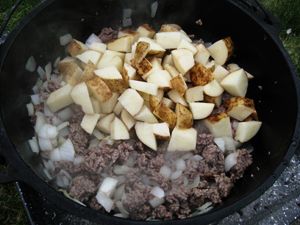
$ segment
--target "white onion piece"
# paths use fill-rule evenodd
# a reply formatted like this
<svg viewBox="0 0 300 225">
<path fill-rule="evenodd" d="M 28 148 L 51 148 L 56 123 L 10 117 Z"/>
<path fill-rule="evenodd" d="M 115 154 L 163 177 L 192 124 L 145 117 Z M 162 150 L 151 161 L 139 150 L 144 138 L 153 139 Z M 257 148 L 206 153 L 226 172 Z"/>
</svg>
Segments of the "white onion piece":
<svg viewBox="0 0 300 225">
<path fill-rule="evenodd" d="M 69 161 L 73 161 L 74 160 L 75 152 L 74 147 L 70 139 L 67 139 L 59 148 L 60 152 L 61 160 Z"/>
<path fill-rule="evenodd" d="M 89 149 L 95 147 L 97 147 L 99 144 L 100 143 L 98 139 L 96 138 L 92 139 L 89 143 L 89 148 L 88 146 Z"/>
<path fill-rule="evenodd" d="M 60 61 L 61 61 L 61 57 L 57 57 L 53 64 L 54 68 L 57 68 Z"/>
<path fill-rule="evenodd" d="M 42 151 L 51 151 L 53 148 L 53 146 L 50 139 L 47 139 L 39 137 L 38 141 L 39 139 L 39 143 L 40 149 Z"/>
<path fill-rule="evenodd" d="M 82 156 L 76 156 L 73 163 L 75 165 L 79 165 L 84 161 L 84 157 Z"/>
<path fill-rule="evenodd" d="M 37 153 L 39 153 L 39 149 L 38 142 L 36 137 L 34 137 L 28 141 L 29 144 L 32 151 L 32 152 Z"/>
<path fill-rule="evenodd" d="M 164 198 L 155 198 L 157 197 L 154 198 L 150 200 L 149 199 L 149 204 L 154 208 L 155 208 L 164 203 Z"/>
<path fill-rule="evenodd" d="M 65 137 L 69 135 L 69 128 L 67 127 L 64 128 L 59 131 L 59 135 L 62 137 Z"/>
<path fill-rule="evenodd" d="M 124 165 L 116 165 L 115 167 L 114 165 L 113 172 L 117 175 L 123 175 L 128 173 L 130 169 L 128 166 Z"/>
<path fill-rule="evenodd" d="M 44 115 L 48 117 L 50 117 L 54 116 L 54 115 L 47 105 L 45 103 L 44 105 Z"/>
<path fill-rule="evenodd" d="M 87 46 L 88 46 L 95 42 L 100 43 L 102 43 L 101 39 L 96 35 L 93 33 L 88 37 L 88 38 L 85 43 Z"/>
<path fill-rule="evenodd" d="M 113 215 L 113 216 L 121 218 L 128 218 L 128 215 L 127 217 L 121 213 L 117 213 Z"/>
<path fill-rule="evenodd" d="M 67 121 L 68 122 L 64 122 L 62 123 L 57 126 L 57 131 L 59 131 L 69 126 L 69 122 Z"/>
<path fill-rule="evenodd" d="M 160 169 L 159 173 L 164 177 L 168 179 L 170 178 L 172 172 L 171 168 L 170 168 L 167 166 L 162 166 Z"/>
<path fill-rule="evenodd" d="M 27 61 L 25 67 L 26 70 L 30 72 L 34 72 L 36 68 L 36 61 L 34 57 L 32 56 L 30 56 Z"/>
<path fill-rule="evenodd" d="M 171 174 L 171 179 L 174 180 L 178 179 L 182 174 L 182 171 L 180 170 L 178 171 L 176 171 Z"/>
<path fill-rule="evenodd" d="M 230 154 L 225 158 L 225 171 L 228 172 L 232 167 L 236 165 L 237 161 L 237 157 L 238 153 L 235 152 Z"/>
<path fill-rule="evenodd" d="M 118 180 L 118 184 L 122 184 L 126 182 L 126 180 L 127 180 L 125 176 L 123 176 L 121 175 L 115 178 Z"/>
<path fill-rule="evenodd" d="M 111 196 L 115 190 L 118 183 L 118 180 L 114 178 L 110 177 L 106 177 L 103 181 L 101 185 L 100 186 L 99 191 L 103 193 L 109 197 L 111 197 Z"/>
<path fill-rule="evenodd" d="M 155 2 L 151 4 L 151 17 L 154 18 L 157 12 L 158 7 L 158 3 L 156 0 Z"/>
<path fill-rule="evenodd" d="M 225 149 L 229 151 L 235 151 L 238 144 L 237 140 L 236 142 L 232 137 L 222 137 L 225 143 Z"/>
<path fill-rule="evenodd" d="M 44 126 L 43 124 L 39 130 L 38 135 L 40 138 L 49 139 L 53 139 L 57 137 L 58 133 L 57 128 L 54 126 L 50 124 L 44 124 Z"/>
<path fill-rule="evenodd" d="M 62 46 L 64 46 L 71 42 L 72 40 L 73 39 L 71 34 L 66 34 L 64 35 L 59 38 L 60 44 Z"/>
<path fill-rule="evenodd" d="M 101 140 L 105 138 L 105 135 L 98 130 L 96 129 L 95 128 L 92 134 L 99 140 Z"/>
<path fill-rule="evenodd" d="M 61 145 L 67 140 L 62 136 L 60 134 L 58 137 L 58 144 Z"/>
<path fill-rule="evenodd" d="M 68 172 L 64 170 L 60 170 L 58 174 L 56 176 L 56 183 L 58 187 L 66 188 L 70 185 L 72 178 Z"/>
<path fill-rule="evenodd" d="M 184 186 L 188 186 L 189 181 L 188 181 L 187 177 L 184 177 L 183 180 Z"/>
<path fill-rule="evenodd" d="M 121 201 L 117 201 L 116 204 L 116 206 L 120 212 L 120 213 L 126 217 L 130 216 L 129 215 L 129 212 L 125 209 Z"/>
<path fill-rule="evenodd" d="M 39 105 L 41 102 L 39 95 L 40 94 L 33 94 L 35 95 L 31 95 L 31 102 L 35 105 Z"/>
<path fill-rule="evenodd" d="M 33 116 L 34 114 L 34 107 L 32 103 L 28 103 L 30 104 L 26 104 L 26 107 L 28 112 L 28 116 Z"/>
<path fill-rule="evenodd" d="M 51 181 L 52 177 L 47 169 L 44 168 L 43 170 L 44 174 L 49 181 L 50 179 Z"/>
<path fill-rule="evenodd" d="M 153 188 L 152 189 L 150 193 L 154 196 L 158 198 L 164 198 L 165 194 L 164 190 L 158 186 L 157 186 Z"/>
<path fill-rule="evenodd" d="M 225 142 L 223 138 L 214 138 L 214 142 L 222 152 L 225 152 L 226 148 L 225 150 Z"/>
<path fill-rule="evenodd" d="M 55 170 L 55 166 L 52 160 L 43 160 L 43 164 L 46 169 L 51 172 L 53 172 Z"/>
<path fill-rule="evenodd" d="M 57 148 L 58 142 L 57 138 L 53 138 L 55 139 L 50 139 L 51 142 L 53 147 L 55 148 L 56 146 Z"/>
<path fill-rule="evenodd" d="M 104 209 L 108 212 L 110 212 L 112 210 L 113 206 L 113 201 L 105 194 L 100 191 L 99 190 L 96 196 L 96 198 L 99 204 L 103 206 Z"/>
<path fill-rule="evenodd" d="M 200 161 L 204 158 L 203 157 L 199 155 L 195 155 L 191 158 L 195 161 Z"/>
<path fill-rule="evenodd" d="M 33 86 L 32 90 L 34 94 L 40 93 L 39 92 L 39 90 L 37 86 L 35 86 L 37 85 Z"/>
<path fill-rule="evenodd" d="M 45 73 L 47 80 L 50 80 L 50 78 L 52 70 L 52 65 L 50 61 L 45 67 Z"/>
<path fill-rule="evenodd" d="M 49 156 L 52 161 L 61 161 L 61 157 L 60 152 L 58 148 L 55 148 L 55 149 L 51 151 Z"/>
<path fill-rule="evenodd" d="M 189 186 L 189 188 L 195 188 L 199 185 L 200 181 L 200 176 L 197 176 L 197 178 L 196 176 L 193 182 L 193 184 L 192 182 Z"/>
<path fill-rule="evenodd" d="M 177 159 L 175 162 L 176 170 L 178 171 L 182 171 L 186 169 L 186 164 L 184 160 L 182 159 Z"/>
<path fill-rule="evenodd" d="M 44 79 L 45 77 L 45 73 L 44 69 L 40 66 L 38 66 L 37 71 L 37 72 L 41 79 Z"/>
<path fill-rule="evenodd" d="M 73 115 L 73 112 L 71 108 L 70 107 L 66 107 L 68 108 L 65 108 L 61 110 L 58 112 L 57 113 L 58 118 L 62 120 L 62 121 L 66 121 L 70 120 Z"/>
<path fill-rule="evenodd" d="M 36 115 L 36 121 L 35 128 L 35 132 L 38 133 L 41 128 L 46 122 L 45 116 L 43 114 L 39 112 L 37 112 Z"/>
<path fill-rule="evenodd" d="M 185 154 L 181 157 L 184 161 L 185 160 L 190 159 L 193 155 L 194 154 L 190 152 Z"/>
<path fill-rule="evenodd" d="M 86 207 L 87 206 L 78 200 L 74 198 L 70 197 L 70 196 L 66 190 L 62 189 L 58 189 L 58 191 L 62 192 L 64 195 L 66 197 L 79 204 Z"/>
<path fill-rule="evenodd" d="M 124 184 L 120 186 L 119 186 L 114 193 L 113 198 L 115 201 L 121 200 L 125 192 L 125 186 Z"/>
<path fill-rule="evenodd" d="M 208 207 L 212 206 L 212 202 L 206 202 L 206 203 L 199 207 L 198 210 L 202 211 L 208 208 Z"/>
</svg>

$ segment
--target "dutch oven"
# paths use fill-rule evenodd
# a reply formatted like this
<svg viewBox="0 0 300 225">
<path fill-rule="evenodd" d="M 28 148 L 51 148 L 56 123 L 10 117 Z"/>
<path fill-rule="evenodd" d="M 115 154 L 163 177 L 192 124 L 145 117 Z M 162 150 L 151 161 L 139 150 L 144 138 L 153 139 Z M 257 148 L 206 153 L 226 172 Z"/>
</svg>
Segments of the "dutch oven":
<svg viewBox="0 0 300 225">
<path fill-rule="evenodd" d="M 0 63 L 0 107 L 1 111 L 0 132 L 0 151 L 7 164 L 7 171 L 0 176 L 0 183 L 16 181 L 24 182 L 42 194 L 58 207 L 78 216 L 102 224 L 165 224 L 181 225 L 190 224 L 204 224 L 218 220 L 244 207 L 263 193 L 266 189 L 270 187 L 286 166 L 297 148 L 299 143 L 299 99 L 300 93 L 299 82 L 294 68 L 278 36 L 271 17 L 255 1 L 211 0 L 189 0 L 185 1 L 177 0 L 158 0 L 158 7 L 155 18 L 151 17 L 150 8 L 154 0 L 91 0 L 85 1 L 63 0 L 47 0 L 36 7 L 10 34 L 1 50 Z M 176 23 L 182 26 L 184 30 L 205 40 L 212 42 L 227 36 L 231 36 L 235 44 L 235 53 L 233 60 L 256 77 L 251 81 L 247 96 L 255 100 L 259 117 L 263 124 L 262 128 L 253 142 L 254 148 L 253 156 L 254 162 L 241 179 L 237 182 L 230 195 L 224 202 L 205 214 L 181 220 L 147 222 L 128 220 L 102 214 L 92 209 L 80 205 L 65 197 L 46 182 L 42 170 L 40 159 L 30 151 L 27 140 L 33 136 L 33 128 L 28 116 L 25 105 L 30 101 L 30 94 L 37 78 L 36 73 L 30 73 L 25 70 L 25 64 L 29 56 L 34 55 L 39 65 L 44 65 L 49 61 L 53 61 L 56 57 L 64 55 L 64 51 L 59 42 L 59 37 L 66 33 L 71 33 L 73 37 L 82 40 L 86 39 L 90 33 L 97 33 L 104 27 L 110 26 L 116 28 L 122 26 L 122 11 L 125 7 L 133 9 L 132 20 L 134 27 L 146 22 L 157 28 L 161 23 Z M 200 26 L 195 23 L 199 18 L 204 25 Z"/>
</svg>

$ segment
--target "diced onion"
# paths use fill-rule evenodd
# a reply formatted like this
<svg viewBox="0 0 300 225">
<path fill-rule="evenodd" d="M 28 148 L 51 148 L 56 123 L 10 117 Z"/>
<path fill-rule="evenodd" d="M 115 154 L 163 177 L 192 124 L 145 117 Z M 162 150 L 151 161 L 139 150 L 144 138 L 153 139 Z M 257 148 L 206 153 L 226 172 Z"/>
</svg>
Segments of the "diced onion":
<svg viewBox="0 0 300 225">
<path fill-rule="evenodd" d="M 153 19 L 156 15 L 158 7 L 158 3 L 156 0 L 155 2 L 151 4 L 151 16 Z"/>
<path fill-rule="evenodd" d="M 160 169 L 159 173 L 164 177 L 168 179 L 170 178 L 172 172 L 171 168 L 170 168 L 167 166 L 162 166 Z"/>
<path fill-rule="evenodd" d="M 43 160 L 43 164 L 46 169 L 51 172 L 53 172 L 55 170 L 55 166 L 52 160 Z"/>
<path fill-rule="evenodd" d="M 26 106 L 28 113 L 29 116 L 33 116 L 34 114 L 34 107 L 32 103 L 28 103 L 30 104 L 26 104 Z"/>
<path fill-rule="evenodd" d="M 69 126 L 69 122 L 67 121 L 68 122 L 64 122 L 57 126 L 57 131 L 59 131 Z"/>
<path fill-rule="evenodd" d="M 158 198 L 164 198 L 165 194 L 164 190 L 161 188 L 157 186 L 153 188 L 150 193 L 154 196 Z"/>
<path fill-rule="evenodd" d="M 70 196 L 67 191 L 63 189 L 59 189 L 59 191 L 63 193 L 65 197 L 66 197 L 79 204 L 86 207 L 87 206 L 78 200 L 74 198 L 70 197 Z"/>
<path fill-rule="evenodd" d="M 54 161 L 61 161 L 61 159 L 60 152 L 58 148 L 56 148 L 50 152 L 50 156 L 49 154 L 51 160 Z"/>
<path fill-rule="evenodd" d="M 36 115 L 36 121 L 35 128 L 35 132 L 38 133 L 41 128 L 46 122 L 45 116 L 43 114 L 39 112 L 37 112 Z"/>
<path fill-rule="evenodd" d="M 57 126 L 61 124 L 63 122 L 57 117 L 55 116 L 51 118 L 52 124 L 55 126 Z"/>
<path fill-rule="evenodd" d="M 45 72 L 43 68 L 39 66 L 38 65 L 37 72 L 41 79 L 44 79 L 45 77 Z"/>
<path fill-rule="evenodd" d="M 61 57 L 57 57 L 53 64 L 53 67 L 56 68 L 57 68 L 60 61 L 61 61 Z"/>
<path fill-rule="evenodd" d="M 30 72 L 34 72 L 36 68 L 36 61 L 34 57 L 32 56 L 30 56 L 27 61 L 25 67 L 26 70 Z"/>
<path fill-rule="evenodd" d="M 43 151 L 51 151 L 53 148 L 53 146 L 50 139 L 47 139 L 39 137 L 38 139 L 39 141 L 40 150 Z"/>
<path fill-rule="evenodd" d="M 194 154 L 190 152 L 185 154 L 181 157 L 183 160 L 186 160 L 192 157 L 193 155 Z"/>
<path fill-rule="evenodd" d="M 103 193 L 109 197 L 111 197 L 111 196 L 115 190 L 116 187 L 118 183 L 118 180 L 114 178 L 110 177 L 106 177 L 103 181 L 101 185 L 100 186 L 99 191 Z"/>
<path fill-rule="evenodd" d="M 114 165 L 113 172 L 117 175 L 123 175 L 128 173 L 130 169 L 128 166 L 124 165 L 116 165 L 115 167 Z"/>
<path fill-rule="evenodd" d="M 193 184 L 192 182 L 189 186 L 189 188 L 195 188 L 199 185 L 200 181 L 200 176 L 196 176 L 193 182 Z"/>
<path fill-rule="evenodd" d="M 48 117 L 50 117 L 54 116 L 54 115 L 47 105 L 45 103 L 44 105 L 44 115 Z"/>
<path fill-rule="evenodd" d="M 47 80 L 50 80 L 50 78 L 52 71 L 52 65 L 50 61 L 45 67 L 45 73 Z"/>
<path fill-rule="evenodd" d="M 129 215 L 129 212 L 125 209 L 121 201 L 117 201 L 116 204 L 116 206 L 122 215 L 125 216 L 126 219 Z"/>
<path fill-rule="evenodd" d="M 121 200 L 125 192 L 125 186 L 124 184 L 120 186 L 119 186 L 114 193 L 113 198 L 115 201 Z"/>
<path fill-rule="evenodd" d="M 69 161 L 73 161 L 74 160 L 75 152 L 74 147 L 70 139 L 67 139 L 60 147 L 59 149 L 60 151 L 61 160 Z"/>
<path fill-rule="evenodd" d="M 31 102 L 35 105 L 39 105 L 41 103 L 40 99 L 39 94 L 34 94 L 36 95 L 31 95 Z"/>
<path fill-rule="evenodd" d="M 73 114 L 73 112 L 71 108 L 69 107 L 63 109 L 58 112 L 57 113 L 58 118 L 62 120 L 62 121 L 66 121 L 70 120 Z"/>
<path fill-rule="evenodd" d="M 66 188 L 70 185 L 72 178 L 68 172 L 64 170 L 60 170 L 58 174 L 56 176 L 56 182 L 57 186 L 64 188 Z"/>
<path fill-rule="evenodd" d="M 154 208 L 155 208 L 164 203 L 164 198 L 155 198 L 157 197 L 154 198 L 150 200 L 149 199 L 149 204 Z"/>
<path fill-rule="evenodd" d="M 96 129 L 94 129 L 93 134 L 98 140 L 101 140 L 105 138 L 105 135 L 98 130 Z"/>
<path fill-rule="evenodd" d="M 232 137 L 223 137 L 223 139 L 225 143 L 225 149 L 228 151 L 235 151 L 238 144 L 237 140 L 236 142 Z"/>
<path fill-rule="evenodd" d="M 49 139 L 53 139 L 57 137 L 58 133 L 58 132 L 56 127 L 50 124 L 44 124 L 39 130 L 38 135 L 40 138 Z"/>
<path fill-rule="evenodd" d="M 177 159 L 175 162 L 176 170 L 178 171 L 182 171 L 186 169 L 186 164 L 184 160 L 182 159 Z"/>
<path fill-rule="evenodd" d="M 47 169 L 44 168 L 43 170 L 44 174 L 49 181 L 50 179 L 51 181 L 52 177 Z"/>
<path fill-rule="evenodd" d="M 87 46 L 91 45 L 93 43 L 97 42 L 98 43 L 102 43 L 101 39 L 96 35 L 93 33 L 88 37 L 88 38 L 85 43 Z"/>
<path fill-rule="evenodd" d="M 195 155 L 191 158 L 195 161 L 200 161 L 204 158 L 203 157 L 199 155 Z"/>
<path fill-rule="evenodd" d="M 38 142 L 36 137 L 34 137 L 28 141 L 31 149 L 33 151 L 31 152 L 38 153 L 39 153 L 39 149 Z"/>
<path fill-rule="evenodd" d="M 113 201 L 105 194 L 100 191 L 99 190 L 96 196 L 96 198 L 99 204 L 103 206 L 104 209 L 108 212 L 110 212 L 112 210 L 113 206 Z"/>
<path fill-rule="evenodd" d="M 66 127 L 64 128 L 60 130 L 59 129 L 59 134 L 61 137 L 65 137 L 69 135 L 69 129 L 70 128 Z"/>
<path fill-rule="evenodd" d="M 223 138 L 214 138 L 214 142 L 222 152 L 225 152 L 225 142 Z"/>
<path fill-rule="evenodd" d="M 180 170 L 178 171 L 176 171 L 171 174 L 171 179 L 174 180 L 178 179 L 182 174 L 182 171 Z"/>
<path fill-rule="evenodd" d="M 59 38 L 60 42 L 61 47 L 62 46 L 65 46 L 66 45 L 72 41 L 72 35 L 70 34 L 66 34 L 64 35 Z"/>
<path fill-rule="evenodd" d="M 237 155 L 239 155 L 235 152 L 230 154 L 225 158 L 225 171 L 228 172 L 232 167 L 236 165 L 237 161 Z"/>
</svg>

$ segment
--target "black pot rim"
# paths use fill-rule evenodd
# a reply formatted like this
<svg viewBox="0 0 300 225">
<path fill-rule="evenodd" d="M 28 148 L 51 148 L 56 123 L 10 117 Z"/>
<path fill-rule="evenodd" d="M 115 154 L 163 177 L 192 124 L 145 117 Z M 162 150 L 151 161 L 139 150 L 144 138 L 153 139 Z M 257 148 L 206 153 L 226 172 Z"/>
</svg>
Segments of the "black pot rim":
<svg viewBox="0 0 300 225">
<path fill-rule="evenodd" d="M 117 224 L 144 224 L 155 225 L 162 224 L 166 225 L 187 224 L 204 224 L 212 222 L 222 218 L 244 207 L 256 199 L 270 187 L 285 169 L 300 143 L 297 132 L 300 128 L 300 87 L 295 67 L 291 62 L 290 58 L 277 35 L 273 32 L 271 27 L 262 21 L 250 12 L 242 8 L 234 0 L 229 0 L 227 1 L 241 10 L 263 29 L 269 37 L 276 45 L 281 54 L 285 60 L 283 63 L 286 63 L 294 80 L 295 88 L 297 92 L 297 103 L 298 101 L 297 121 L 292 139 L 289 147 L 282 161 L 274 171 L 256 190 L 249 194 L 243 196 L 238 200 L 232 204 L 224 208 L 216 209 L 210 212 L 197 216 L 184 219 L 171 220 L 167 221 L 137 221 L 120 218 L 100 213 L 92 209 L 83 206 L 67 198 L 52 187 L 41 178 L 26 164 L 18 153 L 13 143 L 11 142 L 4 129 L 0 132 L 3 137 L 0 140 L 0 145 L 3 150 L 4 148 L 3 154 L 16 176 L 16 179 L 24 182 L 30 185 L 48 199 L 59 206 L 61 206 L 72 214 L 94 221 L 102 221 L 105 225 L 106 223 Z M 34 17 L 56 0 L 49 0 L 39 4 L 19 23 L 9 35 L 0 54 L 0 72 L 10 47 L 13 43 L 15 39 L 22 30 L 31 20 Z M 4 125 L 1 117 L 0 122 L 0 128 L 5 126 Z M 55 203 L 52 199 L 56 199 Z"/>
</svg>

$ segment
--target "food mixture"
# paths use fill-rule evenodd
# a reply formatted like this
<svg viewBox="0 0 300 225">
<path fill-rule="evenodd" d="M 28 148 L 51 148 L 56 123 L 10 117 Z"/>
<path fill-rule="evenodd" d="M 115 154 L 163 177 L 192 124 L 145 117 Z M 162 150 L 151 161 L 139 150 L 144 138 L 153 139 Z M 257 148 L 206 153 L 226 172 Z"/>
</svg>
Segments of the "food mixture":
<svg viewBox="0 0 300 225">
<path fill-rule="evenodd" d="M 176 24 L 163 24 L 158 32 L 145 23 L 134 30 L 129 29 L 116 31 L 110 28 L 104 28 L 99 35 L 92 34 L 84 43 L 72 38 L 70 34 L 60 37 L 60 44 L 66 47 L 67 57 L 48 64 L 45 68 L 39 67 L 35 70 L 35 59 L 30 57 L 25 68 L 32 72 L 37 71 L 39 78 L 33 89 L 32 102 L 27 105 L 29 115 L 34 124 L 35 136 L 28 142 L 32 150 L 42 158 L 45 174 L 52 185 L 78 203 L 104 213 L 108 213 L 115 216 L 137 220 L 164 220 L 188 217 L 205 213 L 228 196 L 236 181 L 241 178 L 252 161 L 251 151 L 243 147 L 256 135 L 261 125 L 258 119 L 253 100 L 246 97 L 248 81 L 255 78 L 236 64 L 226 64 L 233 53 L 233 41 L 228 37 L 211 44 L 205 43 L 201 40 L 193 40 Z"/>
</svg>

